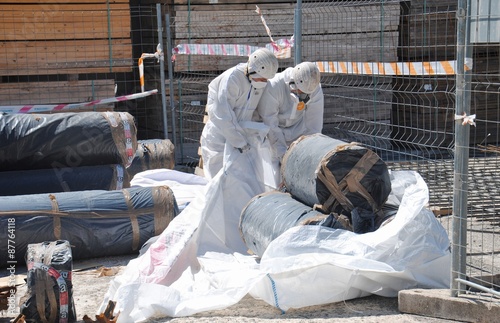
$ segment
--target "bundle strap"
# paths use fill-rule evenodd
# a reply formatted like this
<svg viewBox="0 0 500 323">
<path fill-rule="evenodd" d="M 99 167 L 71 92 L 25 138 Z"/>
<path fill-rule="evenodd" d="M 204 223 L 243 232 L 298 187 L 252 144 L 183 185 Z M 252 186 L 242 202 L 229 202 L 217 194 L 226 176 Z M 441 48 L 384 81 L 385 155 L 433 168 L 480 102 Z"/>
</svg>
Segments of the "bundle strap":
<svg viewBox="0 0 500 323">
<path fill-rule="evenodd" d="M 137 216 L 134 212 L 130 212 L 130 215 L 129 215 L 131 223 L 132 231 L 132 250 L 135 251 L 139 249 L 140 239 L 140 231 Z M 134 208 L 131 201 L 130 193 L 127 189 L 123 189 L 122 191 L 124 196 L 125 202 L 129 211 L 133 210 Z"/>
<path fill-rule="evenodd" d="M 35 288 L 36 305 L 39 316 L 42 321 L 42 323 L 55 322 L 57 315 L 57 310 L 58 304 L 56 296 L 54 292 L 54 286 L 55 284 L 49 275 L 41 269 L 35 268 L 35 277 L 36 281 Z M 46 248 L 41 247 L 45 250 L 35 250 L 34 263 L 42 263 L 49 266 L 54 252 L 55 242 L 51 242 Z M 46 314 L 45 305 L 47 298 L 50 306 L 50 312 L 48 320 Z"/>
<path fill-rule="evenodd" d="M 351 192 L 356 192 L 362 196 L 369 204 L 374 212 L 378 211 L 379 207 L 371 195 L 366 189 L 360 182 L 375 164 L 379 161 L 379 157 L 371 150 L 367 150 L 363 157 L 359 159 L 355 166 L 351 170 L 344 178 L 342 181 L 346 183 L 346 188 Z"/>
<path fill-rule="evenodd" d="M 57 215 L 58 211 L 59 213 L 59 208 L 57 200 L 55 195 L 51 194 L 49 194 L 49 198 L 52 206 L 52 211 L 55 213 L 53 217 L 53 233 L 56 240 L 60 240 L 61 238 L 61 221 L 60 216 Z"/>
<path fill-rule="evenodd" d="M 362 156 L 349 172 L 345 175 L 343 179 L 338 182 L 333 174 L 327 166 L 331 156 L 339 151 L 339 149 L 335 149 L 325 156 L 321 162 L 320 170 L 318 173 L 318 178 L 326 187 L 330 193 L 330 195 L 322 205 L 316 205 L 315 207 L 320 209 L 324 212 L 331 212 L 339 203 L 346 211 L 350 212 L 355 208 L 351 201 L 347 198 L 346 193 L 349 192 L 356 192 L 366 199 L 374 211 L 378 211 L 378 207 L 375 201 L 366 188 L 362 186 L 360 182 L 373 166 L 378 162 L 379 158 L 376 154 L 369 150 Z M 346 149 L 347 147 L 342 146 L 342 150 Z"/>
</svg>

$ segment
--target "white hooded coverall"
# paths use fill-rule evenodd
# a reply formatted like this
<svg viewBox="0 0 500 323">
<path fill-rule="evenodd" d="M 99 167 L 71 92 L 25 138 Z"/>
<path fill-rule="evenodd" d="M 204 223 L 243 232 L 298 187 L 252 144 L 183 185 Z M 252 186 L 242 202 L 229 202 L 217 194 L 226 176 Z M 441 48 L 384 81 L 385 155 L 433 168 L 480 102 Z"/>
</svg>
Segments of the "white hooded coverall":
<svg viewBox="0 0 500 323">
<path fill-rule="evenodd" d="M 209 179 L 213 178 L 223 167 L 225 145 L 236 148 L 241 148 L 249 143 L 239 122 L 246 121 L 250 121 L 264 90 L 265 89 L 257 89 L 252 86 L 246 74 L 247 67 L 247 63 L 241 63 L 227 70 L 217 77 L 209 84 L 207 102 L 207 110 L 209 119 L 205 125 L 200 139 L 204 173 L 205 177 Z"/>
<path fill-rule="evenodd" d="M 302 110 L 298 110 L 299 98 L 292 93 L 289 84 L 292 77 L 293 68 L 291 67 L 275 75 L 275 77 L 269 80 L 258 106 L 256 116 L 260 116 L 265 124 L 270 127 L 268 138 L 274 151 L 274 157 L 280 160 L 285 153 L 288 146 L 302 135 L 307 135 L 317 133 L 321 133 L 323 126 L 324 102 L 323 92 L 320 84 L 310 95 L 310 99 Z"/>
</svg>

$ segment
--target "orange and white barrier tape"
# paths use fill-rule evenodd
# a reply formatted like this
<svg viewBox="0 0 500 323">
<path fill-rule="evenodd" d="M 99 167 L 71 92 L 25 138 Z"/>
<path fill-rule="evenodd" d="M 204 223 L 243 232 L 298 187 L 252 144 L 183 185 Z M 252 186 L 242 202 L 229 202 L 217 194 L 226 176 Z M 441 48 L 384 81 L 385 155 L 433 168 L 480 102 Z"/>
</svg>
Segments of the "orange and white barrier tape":
<svg viewBox="0 0 500 323">
<path fill-rule="evenodd" d="M 138 62 L 140 80 L 141 92 L 145 92 L 144 86 L 145 82 L 144 77 L 144 71 L 143 60 L 146 58 L 156 58 L 158 62 L 164 59 L 164 57 L 162 47 L 160 42 L 157 46 L 157 49 L 155 53 L 151 54 L 147 53 L 143 53 L 139 59 Z"/>
<path fill-rule="evenodd" d="M 331 62 L 315 62 L 321 73 L 327 73 L 344 74 L 365 75 L 398 76 L 413 76 L 422 75 L 426 76 L 435 75 L 452 75 L 456 74 L 457 68 L 457 60 L 451 61 L 414 62 L 343 62 L 339 61 Z M 465 68 L 466 71 L 472 69 L 472 59 L 466 59 Z"/>
</svg>

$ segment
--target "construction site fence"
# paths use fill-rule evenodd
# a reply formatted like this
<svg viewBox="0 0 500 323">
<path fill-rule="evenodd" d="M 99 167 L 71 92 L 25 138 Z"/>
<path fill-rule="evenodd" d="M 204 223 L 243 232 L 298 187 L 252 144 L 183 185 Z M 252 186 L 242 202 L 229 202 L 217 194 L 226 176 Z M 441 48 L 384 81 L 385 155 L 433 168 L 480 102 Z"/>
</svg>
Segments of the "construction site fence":
<svg viewBox="0 0 500 323">
<path fill-rule="evenodd" d="M 49 114 L 69 103 L 85 103 L 70 111 L 110 109 L 129 112 L 136 118 L 138 139 L 168 138 L 174 143 L 176 164 L 191 167 L 199 166 L 199 141 L 206 116 L 207 85 L 223 71 L 247 60 L 247 55 L 256 48 L 265 47 L 279 50 L 279 72 L 302 61 L 315 62 L 320 69 L 325 102 L 323 133 L 339 140 L 359 143 L 375 151 L 392 170 L 413 170 L 420 173 L 429 186 L 429 207 L 449 233 L 452 262 L 450 294 L 454 296 L 473 295 L 491 302 L 498 302 L 500 263 L 497 256 L 500 251 L 500 174 L 499 170 L 500 136 L 500 3 L 494 0 L 408 0 L 250 1 L 184 0 L 162 1 L 83 1 L 16 1 L 0 5 L 0 109 L 33 113 L 44 107 Z M 97 102 L 102 99 L 126 96 L 125 100 Z"/>
</svg>

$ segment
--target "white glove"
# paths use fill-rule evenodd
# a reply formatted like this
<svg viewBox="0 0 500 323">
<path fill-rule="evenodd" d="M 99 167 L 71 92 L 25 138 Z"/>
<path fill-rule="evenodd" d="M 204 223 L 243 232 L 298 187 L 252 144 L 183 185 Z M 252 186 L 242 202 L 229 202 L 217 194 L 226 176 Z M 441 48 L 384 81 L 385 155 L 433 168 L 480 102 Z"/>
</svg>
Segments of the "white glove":
<svg viewBox="0 0 500 323">
<path fill-rule="evenodd" d="M 251 146 L 248 144 L 247 144 L 244 146 L 239 148 L 235 148 L 241 153 L 245 152 L 249 150 L 250 150 Z"/>
</svg>

